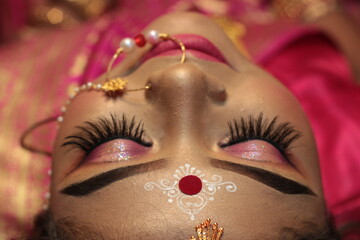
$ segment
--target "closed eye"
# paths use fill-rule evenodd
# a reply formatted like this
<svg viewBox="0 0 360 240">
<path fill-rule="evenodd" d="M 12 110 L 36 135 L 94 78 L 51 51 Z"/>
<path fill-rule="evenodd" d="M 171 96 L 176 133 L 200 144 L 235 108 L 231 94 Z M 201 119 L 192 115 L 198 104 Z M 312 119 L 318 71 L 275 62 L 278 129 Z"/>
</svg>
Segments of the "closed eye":
<svg viewBox="0 0 360 240">
<path fill-rule="evenodd" d="M 228 140 L 224 143 L 220 144 L 220 147 L 226 149 L 234 149 L 236 144 L 244 144 L 238 147 L 237 146 L 239 152 L 244 151 L 251 152 L 251 148 L 252 149 L 257 151 L 252 151 L 255 154 L 261 152 L 273 155 L 278 155 L 279 152 L 287 161 L 290 154 L 290 148 L 294 141 L 301 137 L 300 132 L 293 127 L 289 122 L 280 123 L 277 116 L 270 121 L 264 118 L 261 112 L 258 117 L 249 116 L 247 119 L 243 118 L 233 120 L 228 123 L 229 129 L 229 135 Z M 260 151 L 261 147 L 265 150 Z"/>
<path fill-rule="evenodd" d="M 284 163 L 288 162 L 285 157 L 281 154 L 279 150 L 275 148 L 272 144 L 262 140 L 250 140 L 242 143 L 234 144 L 224 148 L 226 152 L 242 159 L 256 161 L 262 161 Z"/>
<path fill-rule="evenodd" d="M 110 114 L 110 117 L 100 117 L 95 121 L 86 121 L 81 125 L 76 127 L 79 131 L 71 135 L 66 137 L 62 147 L 69 146 L 73 148 L 77 148 L 82 150 L 88 155 L 97 147 L 107 142 L 119 139 L 130 141 L 147 148 L 151 147 L 152 143 L 144 140 L 144 135 L 145 131 L 142 122 L 137 122 L 133 116 L 129 122 L 128 118 L 124 114 L 120 117 L 114 114 Z"/>
</svg>

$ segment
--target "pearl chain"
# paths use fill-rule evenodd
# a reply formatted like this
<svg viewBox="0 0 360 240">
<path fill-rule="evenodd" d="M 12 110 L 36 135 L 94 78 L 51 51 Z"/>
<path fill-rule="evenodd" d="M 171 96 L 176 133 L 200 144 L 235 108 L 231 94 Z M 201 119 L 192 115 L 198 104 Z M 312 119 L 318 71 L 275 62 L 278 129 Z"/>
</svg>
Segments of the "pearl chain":
<svg viewBox="0 0 360 240">
<path fill-rule="evenodd" d="M 153 45 L 157 44 L 160 40 L 165 39 L 171 39 L 177 41 L 180 45 L 183 52 L 183 44 L 175 38 L 171 38 L 168 34 L 162 34 L 155 30 L 151 30 L 144 35 L 143 34 L 139 34 L 133 38 L 125 38 L 121 40 L 119 46 L 108 67 L 108 74 L 111 69 L 112 64 L 119 54 L 124 53 L 122 52 L 128 53 L 132 51 L 137 47 L 141 47 L 145 46 L 147 42 Z M 63 122 L 64 118 L 63 116 L 67 109 L 67 107 L 76 96 L 82 92 L 87 91 L 95 90 L 96 91 L 103 91 L 107 92 L 111 91 L 114 92 L 119 90 L 123 90 L 126 88 L 127 82 L 126 80 L 119 78 L 109 80 L 107 76 L 107 81 L 103 84 L 95 84 L 91 82 L 86 83 L 74 89 L 74 93 L 70 94 L 69 98 L 70 99 L 66 101 L 65 106 L 61 107 L 61 115 L 57 119 L 58 123 Z M 147 86 L 143 89 L 149 89 L 151 86 Z"/>
<path fill-rule="evenodd" d="M 111 69 L 112 65 L 118 56 L 122 53 L 127 53 L 132 51 L 137 47 L 144 47 L 148 43 L 154 45 L 158 43 L 162 40 L 171 40 L 179 44 L 182 52 L 181 63 L 185 63 L 185 47 L 183 43 L 178 39 L 169 35 L 170 34 L 160 33 L 155 30 L 151 30 L 144 35 L 139 34 L 133 38 L 125 38 L 120 41 L 119 47 L 110 62 L 107 69 L 106 82 L 97 84 L 90 82 L 86 83 L 80 86 L 75 88 L 73 92 L 69 95 L 69 99 L 66 101 L 65 105 L 61 107 L 61 115 L 57 117 L 57 122 L 59 123 L 63 122 L 64 118 L 63 116 L 67 110 L 68 106 L 75 97 L 82 92 L 87 91 L 101 91 L 107 93 L 112 93 L 125 90 L 127 84 L 126 80 L 118 77 L 113 79 L 109 79 L 109 73 Z M 48 210 L 48 206 L 51 195 L 48 191 L 43 195 L 45 202 L 43 206 L 43 210 Z M 43 153 L 50 156 L 51 153 L 33 148 L 27 146 L 26 149 L 30 149 L 30 151 L 35 151 Z M 152 87 L 149 84 L 144 87 L 139 89 L 131 89 L 125 91 L 135 91 L 149 89 Z M 52 174 L 51 170 L 52 169 L 48 170 L 48 175 L 51 176 Z"/>
<path fill-rule="evenodd" d="M 148 42 L 153 45 L 157 44 L 160 40 L 161 39 L 161 35 L 158 31 L 154 30 L 150 30 L 145 36 L 143 34 L 139 34 L 133 38 L 124 38 L 120 43 L 120 48 L 124 49 L 123 50 L 123 52 L 130 52 L 136 47 L 134 46 L 142 47 Z"/>
</svg>

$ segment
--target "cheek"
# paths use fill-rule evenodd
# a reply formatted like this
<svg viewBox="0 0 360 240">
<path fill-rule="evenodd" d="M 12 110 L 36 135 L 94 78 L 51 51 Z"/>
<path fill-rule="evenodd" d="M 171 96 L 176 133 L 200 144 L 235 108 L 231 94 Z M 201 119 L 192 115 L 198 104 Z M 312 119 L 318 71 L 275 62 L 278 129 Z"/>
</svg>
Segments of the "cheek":
<svg viewBox="0 0 360 240">
<path fill-rule="evenodd" d="M 238 100 L 238 102 L 249 108 L 254 107 L 262 108 L 263 111 L 269 108 L 273 111 L 288 111 L 291 109 L 300 110 L 298 102 L 291 92 L 280 82 L 267 73 L 255 66 L 251 65 L 245 65 L 248 67 L 240 74 L 232 75 L 228 86 L 229 96 Z"/>
</svg>

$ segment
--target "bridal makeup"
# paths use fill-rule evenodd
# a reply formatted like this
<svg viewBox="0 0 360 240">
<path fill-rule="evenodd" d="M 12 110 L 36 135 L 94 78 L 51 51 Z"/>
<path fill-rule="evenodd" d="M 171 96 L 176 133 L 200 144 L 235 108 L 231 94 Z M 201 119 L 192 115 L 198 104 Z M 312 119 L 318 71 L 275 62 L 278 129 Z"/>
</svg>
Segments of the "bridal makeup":
<svg viewBox="0 0 360 240">
<path fill-rule="evenodd" d="M 302 222 L 310 222 L 320 227 L 325 226 L 326 210 L 323 197 L 315 143 L 308 121 L 301 107 L 291 93 L 277 80 L 247 60 L 232 44 L 216 25 L 203 16 L 191 13 L 178 13 L 165 16 L 153 22 L 143 32 L 155 29 L 181 39 L 186 47 L 186 63 L 179 63 L 180 46 L 165 40 L 150 51 L 144 62 L 147 49 L 143 48 L 127 54 L 123 62 L 113 68 L 112 76 L 121 76 L 129 82 L 129 89 L 151 85 L 151 89 L 109 97 L 95 91 L 80 93 L 66 109 L 66 116 L 60 126 L 54 150 L 50 209 L 56 221 L 74 216 L 78 222 L 83 222 L 110 239 L 110 232 L 122 239 L 128 239 L 126 233 L 131 232 L 135 236 L 150 233 L 159 238 L 179 239 L 178 231 L 184 233 L 193 228 L 194 223 L 208 218 L 220 223 L 226 230 L 224 239 L 236 239 L 239 234 L 246 239 L 276 238 L 285 227 L 301 226 Z M 211 96 L 221 93 L 226 94 L 226 98 L 216 99 Z M 211 43 L 218 51 L 214 50 L 207 42 Z M 99 78 L 95 84 L 105 79 Z M 176 225 L 177 233 L 172 231 Z M 129 66 L 132 70 L 125 73 Z"/>
<path fill-rule="evenodd" d="M 146 153 L 150 149 L 141 145 L 130 140 L 122 139 L 117 139 L 103 144 L 97 147 L 86 157 L 84 161 L 88 163 L 102 162 L 102 163 L 106 162 L 129 161 L 134 158 L 141 156 Z"/>
</svg>

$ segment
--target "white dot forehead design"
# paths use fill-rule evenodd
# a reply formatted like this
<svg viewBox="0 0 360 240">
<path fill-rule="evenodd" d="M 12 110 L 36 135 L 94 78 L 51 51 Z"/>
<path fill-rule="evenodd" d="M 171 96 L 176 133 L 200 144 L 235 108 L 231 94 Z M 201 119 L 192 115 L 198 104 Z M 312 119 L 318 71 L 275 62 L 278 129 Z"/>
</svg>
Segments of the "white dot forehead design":
<svg viewBox="0 0 360 240">
<path fill-rule="evenodd" d="M 215 200 L 215 193 L 219 190 L 224 186 L 228 192 L 237 192 L 237 186 L 232 182 L 223 182 L 222 177 L 218 175 L 214 175 L 211 177 L 211 181 L 205 179 L 205 174 L 195 168 L 190 166 L 187 162 L 184 166 L 181 166 L 177 169 L 175 171 L 171 180 L 167 179 L 162 179 L 155 182 L 150 182 L 146 183 L 144 187 L 147 191 L 151 191 L 155 188 L 162 190 L 164 194 L 167 198 L 168 203 L 172 204 L 175 203 L 182 212 L 189 215 L 191 220 L 194 221 L 195 219 L 195 215 L 201 212 L 209 202 Z M 184 176 L 192 175 L 196 176 L 201 179 L 203 186 L 201 190 L 198 194 L 194 195 L 187 195 L 182 192 L 179 188 L 179 182 Z"/>
</svg>

